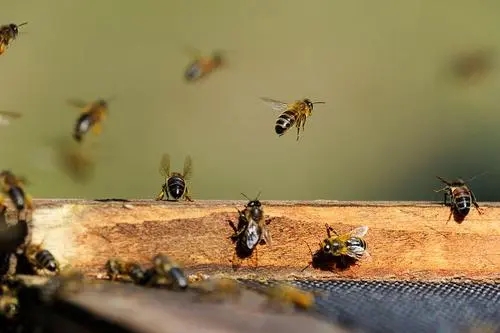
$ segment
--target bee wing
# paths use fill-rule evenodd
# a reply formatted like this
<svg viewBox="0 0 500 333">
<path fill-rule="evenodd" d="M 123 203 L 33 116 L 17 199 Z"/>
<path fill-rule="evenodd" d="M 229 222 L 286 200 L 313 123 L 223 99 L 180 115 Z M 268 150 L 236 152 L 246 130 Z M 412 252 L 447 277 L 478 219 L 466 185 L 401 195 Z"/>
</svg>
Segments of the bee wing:
<svg viewBox="0 0 500 333">
<path fill-rule="evenodd" d="M 360 246 L 349 246 L 346 254 L 350 257 L 354 258 L 358 260 L 364 259 L 370 256 L 367 250 L 364 248 Z"/>
<path fill-rule="evenodd" d="M 162 155 L 162 157 L 160 163 L 159 171 L 162 176 L 167 177 L 169 176 L 170 172 L 170 158 L 169 154 L 166 153 Z"/>
<path fill-rule="evenodd" d="M 17 180 L 20 184 L 25 185 L 29 185 L 32 183 L 24 176 L 17 176 Z"/>
<path fill-rule="evenodd" d="M 350 237 L 359 237 L 361 238 L 365 236 L 368 230 L 368 227 L 366 226 L 362 226 L 353 230 L 349 233 Z"/>
<path fill-rule="evenodd" d="M 271 235 L 266 227 L 264 227 L 262 228 L 261 239 L 265 241 L 266 245 L 267 245 L 271 247 L 272 245 L 272 240 Z"/>
<path fill-rule="evenodd" d="M 192 159 L 190 155 L 187 155 L 184 162 L 183 175 L 184 179 L 186 179 L 186 180 L 190 178 L 192 174 Z"/>
<path fill-rule="evenodd" d="M 80 99 L 75 99 L 71 98 L 73 99 L 68 99 L 67 102 L 70 105 L 76 107 L 80 109 L 86 109 L 86 108 L 88 105 L 88 103 Z"/>
<path fill-rule="evenodd" d="M 12 119 L 17 119 L 21 117 L 22 117 L 22 113 L 12 111 L 8 111 L 0 110 L 0 117 L 4 117 Z"/>
<path fill-rule="evenodd" d="M 260 99 L 269 105 L 270 105 L 272 109 L 276 111 L 283 112 L 291 107 L 290 106 L 288 103 L 287 103 L 272 99 L 265 97 L 261 97 Z"/>
</svg>

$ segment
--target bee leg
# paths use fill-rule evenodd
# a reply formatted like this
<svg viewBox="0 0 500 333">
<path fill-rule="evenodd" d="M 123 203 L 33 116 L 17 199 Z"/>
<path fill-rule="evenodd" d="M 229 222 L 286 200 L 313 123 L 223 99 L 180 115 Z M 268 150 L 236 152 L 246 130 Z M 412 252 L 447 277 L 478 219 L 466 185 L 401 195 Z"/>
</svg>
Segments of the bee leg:
<svg viewBox="0 0 500 333">
<path fill-rule="evenodd" d="M 232 263 L 232 267 L 234 271 L 235 271 L 241 267 L 241 260 L 238 256 L 236 252 L 235 252 L 231 261 Z"/>
<path fill-rule="evenodd" d="M 258 267 L 258 247 L 255 247 L 254 252 L 252 255 L 253 263 L 253 267 L 256 268 Z"/>
<path fill-rule="evenodd" d="M 331 226 L 326 223 L 326 225 L 325 223 L 328 238 L 329 238 L 333 237 L 331 236 L 331 232 L 333 232 L 337 237 L 338 235 L 338 234 Z"/>
<path fill-rule="evenodd" d="M 187 201 L 191 202 L 193 201 L 189 195 L 188 188 L 186 187 L 184 195 L 184 199 Z"/>
<path fill-rule="evenodd" d="M 0 41 L 0 55 L 1 55 L 5 52 L 6 48 L 6 44 L 2 41 L 1 43 Z"/>
<path fill-rule="evenodd" d="M 33 205 L 33 199 L 31 195 L 27 194 L 25 196 L 26 203 L 26 207 L 30 210 L 33 210 L 34 206 Z"/>
<path fill-rule="evenodd" d="M 297 122 L 297 134 L 296 141 L 300 140 L 299 139 L 300 133 L 300 117 L 299 120 Z"/>
<path fill-rule="evenodd" d="M 480 215 L 484 213 L 483 212 L 481 208 L 479 206 L 473 193 L 471 191 L 472 203 L 477 210 Z"/>
<path fill-rule="evenodd" d="M 450 210 L 450 213 L 448 218 L 447 221 L 448 223 L 450 221 L 453 214 L 453 206 Z"/>
<path fill-rule="evenodd" d="M 164 196 L 164 192 L 163 190 L 156 196 L 155 200 L 158 201 L 162 200 Z"/>
</svg>

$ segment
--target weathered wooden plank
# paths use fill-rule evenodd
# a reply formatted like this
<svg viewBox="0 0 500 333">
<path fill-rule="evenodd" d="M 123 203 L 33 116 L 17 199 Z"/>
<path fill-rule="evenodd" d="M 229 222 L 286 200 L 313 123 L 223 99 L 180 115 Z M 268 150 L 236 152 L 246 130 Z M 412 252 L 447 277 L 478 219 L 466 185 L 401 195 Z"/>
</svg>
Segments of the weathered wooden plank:
<svg viewBox="0 0 500 333">
<path fill-rule="evenodd" d="M 231 264 L 234 248 L 228 237 L 232 232 L 226 220 L 237 218 L 236 208 L 244 205 L 245 201 L 196 201 L 192 203 L 174 202 L 157 202 L 149 200 L 135 200 L 127 203 L 130 207 L 121 202 L 103 202 L 79 200 L 35 200 L 33 240 L 44 240 L 45 244 L 64 264 L 69 263 L 91 275 L 101 273 L 104 262 L 113 255 L 145 263 L 157 252 L 165 252 L 184 264 L 189 272 L 222 273 L 245 277 L 254 274 L 260 277 L 291 278 L 409 279 L 428 280 L 456 278 L 488 280 L 500 279 L 500 203 L 480 203 L 486 214 L 480 215 L 473 209 L 463 223 L 446 222 L 450 209 L 434 202 L 350 202 L 328 201 L 299 202 L 263 201 L 266 217 L 272 219 L 268 227 L 273 237 L 273 246 L 258 246 L 258 267 L 253 267 L 251 259 L 244 262 L 240 270 L 233 272 Z M 341 272 L 324 272 L 310 268 L 303 272 L 299 271 L 311 260 L 306 243 L 316 250 L 318 242 L 326 236 L 325 222 L 340 232 L 347 232 L 362 224 L 370 228 L 366 238 L 373 259 Z"/>
</svg>

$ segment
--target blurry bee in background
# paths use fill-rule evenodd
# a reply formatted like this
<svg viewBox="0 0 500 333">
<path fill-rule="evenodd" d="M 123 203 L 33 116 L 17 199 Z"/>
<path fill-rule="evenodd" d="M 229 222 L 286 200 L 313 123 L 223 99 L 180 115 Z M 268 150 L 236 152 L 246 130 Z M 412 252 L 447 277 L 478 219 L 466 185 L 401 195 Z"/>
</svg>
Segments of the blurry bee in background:
<svg viewBox="0 0 500 333">
<path fill-rule="evenodd" d="M 6 50 L 9 45 L 10 42 L 16 39 L 19 33 L 19 27 L 20 27 L 27 24 L 29 22 L 22 22 L 24 23 L 16 24 L 13 23 L 9 24 L 0 26 L 0 55 L 2 55 Z"/>
<path fill-rule="evenodd" d="M 53 144 L 53 148 L 55 152 L 56 164 L 59 168 L 75 182 L 80 183 L 85 183 L 93 177 L 96 165 L 92 149 L 95 146 L 86 147 L 66 138 L 58 138 Z"/>
<path fill-rule="evenodd" d="M 11 120 L 16 120 L 22 117 L 22 113 L 12 111 L 8 111 L 0 110 L 0 126 L 7 126 L 9 125 Z"/>
<path fill-rule="evenodd" d="M 132 279 L 133 282 L 140 285 L 146 283 L 149 278 L 146 271 L 140 264 L 133 262 L 126 262 L 120 259 L 116 258 L 112 258 L 107 261 L 105 265 L 106 271 L 110 279 L 110 280 L 114 281 L 123 276 L 127 276 Z"/>
<path fill-rule="evenodd" d="M 462 222 L 468 214 L 470 212 L 471 204 L 477 209 L 479 214 L 483 213 L 479 206 L 473 193 L 467 185 L 465 181 L 461 179 L 458 179 L 451 182 L 444 179 L 442 177 L 436 176 L 440 181 L 447 185 L 441 189 L 435 191 L 436 193 L 444 191 L 444 206 L 450 206 L 450 213 L 447 221 L 449 221 L 453 215 L 456 222 Z M 450 202 L 447 202 L 449 198 Z"/>
<path fill-rule="evenodd" d="M 275 128 L 275 132 L 280 136 L 284 135 L 289 129 L 295 125 L 297 129 L 297 142 L 299 139 L 301 126 L 303 132 L 304 130 L 305 124 L 308 117 L 311 116 L 313 110 L 314 104 L 327 104 L 324 102 L 312 102 L 308 99 L 298 100 L 291 103 L 287 103 L 264 97 L 260 98 L 272 107 L 273 110 L 281 112 L 276 121 Z"/>
<path fill-rule="evenodd" d="M 315 297 L 313 293 L 306 291 L 288 284 L 280 283 L 270 287 L 266 290 L 268 301 L 265 305 L 269 307 L 273 308 L 279 311 L 283 311 L 292 306 L 299 309 L 304 310 L 308 310 L 315 306 Z"/>
<path fill-rule="evenodd" d="M 9 170 L 3 170 L 0 174 L 0 180 L 2 188 L 2 192 L 7 195 L 11 199 L 15 206 L 18 211 L 22 211 L 26 208 L 32 211 L 33 207 L 33 202 L 31 196 L 24 191 L 24 186 L 28 183 L 27 179 L 23 177 L 19 177 L 15 175 Z M 3 199 L 0 199 L 0 203 L 1 203 Z"/>
<path fill-rule="evenodd" d="M 18 316 L 19 312 L 19 305 L 17 297 L 16 297 L 10 293 L 2 293 L 0 296 L 0 316 L 2 316 L 8 320 L 12 320 L 16 318 Z"/>
<path fill-rule="evenodd" d="M 81 114 L 78 118 L 75 125 L 73 132 L 73 137 L 77 142 L 81 142 L 83 140 L 83 136 L 91 129 L 94 134 L 99 135 L 102 131 L 102 122 L 106 117 L 109 112 L 108 104 L 111 99 L 108 100 L 100 99 L 90 103 L 75 99 L 72 99 L 67 102 L 73 106 L 81 109 Z"/>
<path fill-rule="evenodd" d="M 362 226 L 355 229 L 348 233 L 340 235 L 330 226 L 326 223 L 327 238 L 320 242 L 320 249 L 314 253 L 312 253 L 312 260 L 302 271 L 306 269 L 310 266 L 325 270 L 332 270 L 332 268 L 346 269 L 359 260 L 366 259 L 371 257 L 367 249 L 367 243 L 363 238 L 368 231 L 368 226 Z M 332 236 L 331 231 L 336 235 Z"/>
<path fill-rule="evenodd" d="M 189 287 L 198 293 L 197 298 L 199 300 L 207 300 L 215 302 L 221 302 L 229 298 L 233 301 L 238 301 L 241 297 L 242 293 L 242 289 L 239 282 L 231 278 L 222 277 L 218 278 L 211 278 L 197 282 Z"/>
<path fill-rule="evenodd" d="M 170 196 L 174 199 L 171 201 L 177 201 L 183 198 L 188 201 L 193 201 L 188 194 L 188 188 L 186 184 L 186 180 L 189 180 L 192 174 L 192 160 L 190 156 L 186 156 L 184 163 L 183 174 L 175 172 L 170 173 L 170 154 L 163 154 L 160 162 L 160 166 L 159 170 L 161 175 L 164 176 L 165 180 L 161 191 L 156 198 L 157 201 L 167 199 L 165 200 L 170 201 Z"/>
<path fill-rule="evenodd" d="M 236 245 L 235 251 L 232 262 L 233 262 L 233 269 L 237 269 L 241 263 L 241 259 L 251 257 L 258 244 L 266 244 L 270 246 L 272 245 L 272 240 L 267 227 L 268 222 L 264 220 L 264 213 L 261 202 L 258 199 L 260 195 L 260 191 L 255 200 L 252 200 L 242 193 L 249 201 L 246 205 L 243 211 L 238 210 L 238 226 L 235 226 L 234 222 L 229 221 L 229 224 L 235 233 L 229 237 Z M 258 265 L 258 255 L 256 251 L 255 256 L 255 265 Z"/>
<path fill-rule="evenodd" d="M 200 51 L 196 49 L 189 48 L 189 53 L 193 55 L 195 59 L 188 65 L 184 73 L 184 76 L 187 82 L 195 82 L 206 76 L 211 73 L 216 69 L 222 66 L 224 62 L 224 58 L 221 51 L 215 51 L 209 56 L 202 56 Z"/>
<path fill-rule="evenodd" d="M 185 290 L 188 286 L 188 280 L 186 276 L 180 266 L 165 254 L 160 253 L 153 257 L 153 267 L 155 275 L 151 282 L 147 284 L 161 284 L 161 282 L 165 282 L 168 286 L 177 289 Z"/>
<path fill-rule="evenodd" d="M 452 60 L 450 69 L 453 76 L 458 79 L 469 83 L 474 80 L 480 80 L 493 70 L 494 64 L 494 59 L 496 56 L 496 51 L 492 49 L 483 48 L 479 49 L 463 52 L 455 56 Z"/>
<path fill-rule="evenodd" d="M 40 270 L 46 270 L 53 273 L 60 273 L 60 268 L 59 263 L 50 251 L 42 247 L 42 244 L 29 244 L 25 250 L 25 256 L 36 272 Z"/>
</svg>

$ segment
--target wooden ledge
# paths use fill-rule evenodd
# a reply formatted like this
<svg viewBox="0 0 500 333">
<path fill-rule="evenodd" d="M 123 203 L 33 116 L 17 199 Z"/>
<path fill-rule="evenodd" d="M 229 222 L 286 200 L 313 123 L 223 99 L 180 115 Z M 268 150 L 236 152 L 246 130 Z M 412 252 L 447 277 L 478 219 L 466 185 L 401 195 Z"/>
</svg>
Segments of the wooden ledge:
<svg viewBox="0 0 500 333">
<path fill-rule="evenodd" d="M 236 207 L 242 208 L 246 201 L 232 201 L 158 202 L 150 200 L 132 200 L 128 202 L 105 202 L 81 200 L 55 199 L 51 200 L 35 200 L 33 241 L 42 241 L 63 264 L 69 263 L 84 270 L 90 277 L 103 272 L 103 264 L 109 257 L 116 256 L 146 264 L 155 253 L 164 252 L 181 262 L 189 273 L 222 273 L 238 277 L 336 279 L 366 279 L 440 280 L 455 279 L 491 281 L 500 281 L 500 203 L 479 203 L 486 213 L 480 216 L 474 208 L 463 223 L 447 222 L 449 209 L 436 202 L 356 202 L 322 201 L 301 202 L 287 201 L 262 201 L 267 218 L 271 218 L 269 229 L 273 239 L 273 246 L 258 246 L 258 267 L 253 267 L 252 259 L 244 261 L 241 269 L 234 272 L 230 264 L 235 248 L 227 237 L 233 232 L 226 221 L 237 217 Z M 346 232 L 361 225 L 370 227 L 366 239 L 372 259 L 340 272 L 326 272 L 310 268 L 301 272 L 311 259 L 306 243 L 315 251 L 319 241 L 326 237 L 325 223 L 330 223 L 338 232 Z"/>
</svg>

